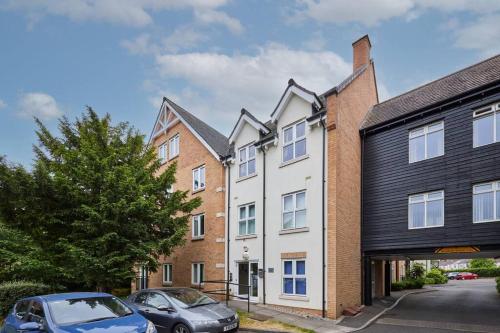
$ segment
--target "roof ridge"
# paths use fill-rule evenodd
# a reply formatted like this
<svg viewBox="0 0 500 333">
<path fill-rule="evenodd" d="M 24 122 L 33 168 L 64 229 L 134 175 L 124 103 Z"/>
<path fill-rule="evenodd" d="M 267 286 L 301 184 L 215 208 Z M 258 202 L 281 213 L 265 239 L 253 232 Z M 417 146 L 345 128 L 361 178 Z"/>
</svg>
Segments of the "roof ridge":
<svg viewBox="0 0 500 333">
<path fill-rule="evenodd" d="M 416 87 L 401 94 L 390 98 L 380 103 L 376 104 L 377 105 L 382 105 L 397 98 L 407 95 L 415 91 L 423 88 L 436 82 L 440 81 L 457 74 L 461 72 L 465 71 L 476 66 L 478 66 L 495 58 L 500 57 L 500 54 L 497 54 L 481 61 L 470 65 L 464 68 L 455 71 L 449 74 L 433 80 L 421 85 Z"/>
</svg>

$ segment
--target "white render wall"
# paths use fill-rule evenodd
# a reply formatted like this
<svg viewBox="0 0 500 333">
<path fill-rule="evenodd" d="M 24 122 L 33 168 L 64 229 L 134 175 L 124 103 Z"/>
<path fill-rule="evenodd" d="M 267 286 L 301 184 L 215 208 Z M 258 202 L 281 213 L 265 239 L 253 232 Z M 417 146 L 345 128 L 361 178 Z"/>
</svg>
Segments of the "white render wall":
<svg viewBox="0 0 500 333">
<path fill-rule="evenodd" d="M 308 157 L 291 164 L 282 165 L 282 128 L 311 116 L 311 105 L 299 97 L 293 96 L 278 120 L 278 132 L 279 138 L 277 146 L 270 146 L 266 153 L 266 296 L 266 303 L 321 310 L 322 306 L 322 192 L 322 161 L 323 129 L 321 125 L 309 126 L 306 122 L 307 153 Z M 262 193 L 263 153 L 257 149 L 257 175 L 252 178 L 238 181 L 238 149 L 253 141 L 257 141 L 259 136 L 257 130 L 247 123 L 236 139 L 235 144 L 236 158 L 231 167 L 230 230 L 230 268 L 233 277 L 233 281 L 237 281 L 238 275 L 236 260 L 243 260 L 243 247 L 247 245 L 250 260 L 257 260 L 262 269 Z M 282 264 L 281 253 L 306 252 L 307 296 L 282 296 Z M 307 228 L 301 232 L 283 234 L 282 229 L 282 195 L 306 189 Z M 257 238 L 237 240 L 238 214 L 238 205 L 256 202 L 256 224 Z M 259 301 L 262 302 L 262 279 L 259 278 Z M 273 273 L 269 273 L 269 268 L 274 269 Z"/>
</svg>

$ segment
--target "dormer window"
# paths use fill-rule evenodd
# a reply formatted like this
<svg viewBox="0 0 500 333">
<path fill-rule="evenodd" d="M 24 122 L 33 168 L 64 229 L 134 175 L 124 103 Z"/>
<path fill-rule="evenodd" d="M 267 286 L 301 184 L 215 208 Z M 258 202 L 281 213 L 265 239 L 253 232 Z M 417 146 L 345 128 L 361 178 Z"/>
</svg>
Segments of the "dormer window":
<svg viewBox="0 0 500 333">
<path fill-rule="evenodd" d="M 287 162 L 298 158 L 306 155 L 306 135 L 305 137 L 306 121 L 302 121 L 290 126 L 283 129 L 283 162 Z"/>
<path fill-rule="evenodd" d="M 239 178 L 250 176 L 256 174 L 256 150 L 255 145 L 251 144 L 245 147 L 244 147 L 239 150 Z"/>
</svg>

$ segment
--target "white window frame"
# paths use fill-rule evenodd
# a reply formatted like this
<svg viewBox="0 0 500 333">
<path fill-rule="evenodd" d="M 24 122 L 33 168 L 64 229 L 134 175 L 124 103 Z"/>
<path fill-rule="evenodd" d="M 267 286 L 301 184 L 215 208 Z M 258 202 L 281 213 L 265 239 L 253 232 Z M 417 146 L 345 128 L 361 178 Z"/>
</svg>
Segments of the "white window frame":
<svg viewBox="0 0 500 333">
<path fill-rule="evenodd" d="M 473 112 L 473 148 L 483 147 L 484 146 L 500 142 L 500 133 L 497 132 L 497 125 L 498 117 L 500 117 L 500 103 L 496 103 L 479 109 Z M 476 143 L 475 138 L 474 125 L 475 121 L 492 115 L 493 127 L 493 141 L 489 143 L 483 144 L 480 145 Z"/>
<path fill-rule="evenodd" d="M 169 198 L 172 196 L 175 191 L 174 190 L 173 184 L 169 184 L 171 185 L 167 186 L 166 193 L 166 197 Z"/>
<path fill-rule="evenodd" d="M 282 281 L 281 293 L 284 295 L 303 297 L 307 297 L 308 293 L 307 272 L 307 262 L 305 258 L 297 258 L 295 259 L 282 259 L 282 277 L 281 281 Z M 306 285 L 306 294 L 296 294 L 296 279 L 305 279 Z M 293 293 L 285 293 L 285 285 L 284 281 L 286 277 L 293 280 Z M 297 274 L 296 269 L 297 265 L 297 261 L 304 261 L 305 269 L 305 274 Z M 292 274 L 285 274 L 285 262 L 292 262 Z"/>
<path fill-rule="evenodd" d="M 205 181 L 206 179 L 206 172 L 205 165 L 193 169 L 193 184 L 192 182 L 193 187 L 193 191 L 197 191 L 205 189 L 206 185 Z M 196 181 L 198 181 L 198 185 L 196 187 Z M 201 172 L 203 169 L 203 173 Z"/>
<path fill-rule="evenodd" d="M 283 143 L 282 148 L 282 163 L 288 163 L 302 157 L 307 156 L 307 124 L 305 119 L 285 127 L 282 130 Z M 296 143 L 304 139 L 305 145 L 305 150 L 304 154 L 300 156 L 296 156 Z M 292 147 L 292 151 L 293 151 L 291 159 L 285 161 L 285 148 L 291 145 Z M 304 135 L 299 137 L 296 136 L 297 128 L 299 124 L 304 124 Z M 292 140 L 288 142 L 285 142 L 285 131 L 292 128 Z"/>
<path fill-rule="evenodd" d="M 444 226 L 445 214 L 444 207 L 445 195 L 444 190 L 434 191 L 430 192 L 414 194 L 408 196 L 408 226 L 409 230 L 418 229 L 435 228 Z M 430 226 L 428 225 L 427 216 L 427 209 L 428 203 L 433 201 L 437 201 L 442 199 L 442 206 L 441 208 L 443 213 L 443 217 L 442 224 L 438 225 Z M 419 203 L 424 203 L 424 226 L 420 227 L 412 227 L 411 212 L 410 208 L 411 204 L 416 204 Z M 440 193 L 442 197 L 435 199 L 429 199 L 429 195 L 435 194 Z M 411 199 L 419 196 L 423 196 L 424 198 L 423 200 L 419 200 Z"/>
<path fill-rule="evenodd" d="M 201 214 L 193 215 L 192 218 L 192 238 L 195 239 L 200 239 L 204 238 L 205 232 L 205 214 L 203 213 Z M 202 234 L 202 229 L 203 229 L 203 233 Z M 202 227 L 203 224 L 203 228 Z"/>
<path fill-rule="evenodd" d="M 478 194 L 489 193 L 493 193 L 493 219 L 474 221 L 474 213 L 473 216 L 473 223 L 481 223 L 496 222 L 500 221 L 500 216 L 496 216 L 497 214 L 497 198 L 500 194 L 500 181 L 491 181 L 493 182 L 489 182 L 477 184 L 476 183 L 473 187 L 473 213 L 474 211 L 474 195 Z M 477 188 L 486 185 L 491 185 L 491 190 L 477 190 Z"/>
<path fill-rule="evenodd" d="M 243 178 L 252 176 L 256 174 L 256 148 L 253 143 L 243 147 L 238 150 L 239 157 L 238 158 L 239 163 L 238 168 L 238 174 L 239 178 Z M 253 160 L 254 162 L 255 160 L 255 169 L 253 173 L 249 175 L 248 166 L 249 162 Z M 249 158 L 249 150 L 250 146 L 254 148 L 254 156 L 251 158 Z M 241 173 L 241 166 L 245 164 L 245 173 L 243 176 Z M 244 161 L 242 158 L 242 151 L 244 151 L 245 157 Z"/>
<path fill-rule="evenodd" d="M 282 221 L 281 226 L 282 230 L 290 230 L 299 229 L 307 227 L 307 197 L 306 190 L 301 190 L 299 191 L 298 191 L 282 195 L 282 210 L 281 208 L 282 214 L 281 212 Z M 301 211 L 305 211 L 305 222 L 306 222 L 304 226 L 297 227 L 296 224 L 296 213 Z M 293 213 L 293 227 L 289 228 L 284 228 L 284 224 L 285 220 L 284 217 L 285 213 Z M 296 200 L 297 195 L 303 193 L 304 193 L 304 198 L 305 208 L 303 209 L 297 209 L 297 198 Z M 285 211 L 285 198 L 290 196 L 293 196 L 293 209 L 289 211 Z"/>
<path fill-rule="evenodd" d="M 169 159 L 171 159 L 179 155 L 179 134 L 176 134 L 176 135 L 169 139 Z"/>
<path fill-rule="evenodd" d="M 167 142 L 164 142 L 158 146 L 158 158 L 162 164 L 166 162 L 167 162 Z"/>
<path fill-rule="evenodd" d="M 170 263 L 167 263 L 163 264 L 163 283 L 166 284 L 171 284 L 173 280 L 173 265 Z"/>
<path fill-rule="evenodd" d="M 409 133 L 408 152 L 409 163 L 416 163 L 421 161 L 430 159 L 442 156 L 445 154 L 445 143 L 444 132 L 445 130 L 444 125 L 444 121 L 438 121 L 418 128 L 412 129 Z M 428 135 L 432 133 L 438 132 L 441 131 L 443 139 L 443 148 L 441 154 L 431 157 L 428 156 Z M 410 146 L 412 139 L 418 138 L 424 136 L 424 158 L 419 160 L 411 160 Z M 441 127 L 430 130 L 430 128 L 439 125 Z"/>
<path fill-rule="evenodd" d="M 200 281 L 204 281 L 205 280 L 204 277 L 205 273 L 204 264 L 203 262 L 199 262 L 197 263 L 192 263 L 191 268 L 191 281 L 192 285 L 199 285 Z M 195 275 L 195 266 L 196 268 L 196 278 Z M 202 270 L 200 269 L 202 266 L 203 268 Z M 201 272 L 203 270 L 203 275 Z M 202 282 L 201 282 L 202 285 L 204 283 Z"/>
<path fill-rule="evenodd" d="M 248 216 L 250 206 L 254 206 L 254 210 L 255 214 L 256 215 L 256 210 L 255 203 L 253 203 L 255 202 L 247 204 L 238 206 L 238 227 L 237 225 L 238 231 L 238 236 L 256 235 L 256 216 L 252 217 L 254 218 L 249 218 L 249 214 Z M 249 233 L 248 228 L 249 230 L 249 220 L 253 219 L 254 221 L 255 232 L 253 233 Z M 240 223 L 243 223 L 241 222 L 245 222 L 246 227 L 246 231 L 244 234 L 240 234 Z M 242 220 L 240 212 L 241 208 L 245 208 L 245 216 Z"/>
</svg>

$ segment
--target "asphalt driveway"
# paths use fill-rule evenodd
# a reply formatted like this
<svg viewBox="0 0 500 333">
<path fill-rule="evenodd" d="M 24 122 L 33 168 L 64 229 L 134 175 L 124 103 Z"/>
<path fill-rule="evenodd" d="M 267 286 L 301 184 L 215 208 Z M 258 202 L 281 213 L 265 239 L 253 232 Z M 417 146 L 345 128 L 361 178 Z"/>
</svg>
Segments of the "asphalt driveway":
<svg viewBox="0 0 500 333">
<path fill-rule="evenodd" d="M 410 295 L 401 301 L 398 306 L 377 320 L 376 323 L 361 332 L 380 333 L 397 333 L 402 332 L 415 333 L 425 332 L 440 333 L 467 332 L 500 333 L 500 295 L 496 292 L 494 279 L 478 279 L 480 280 L 456 281 L 450 281 L 447 285 L 435 287 L 433 292 Z"/>
</svg>

